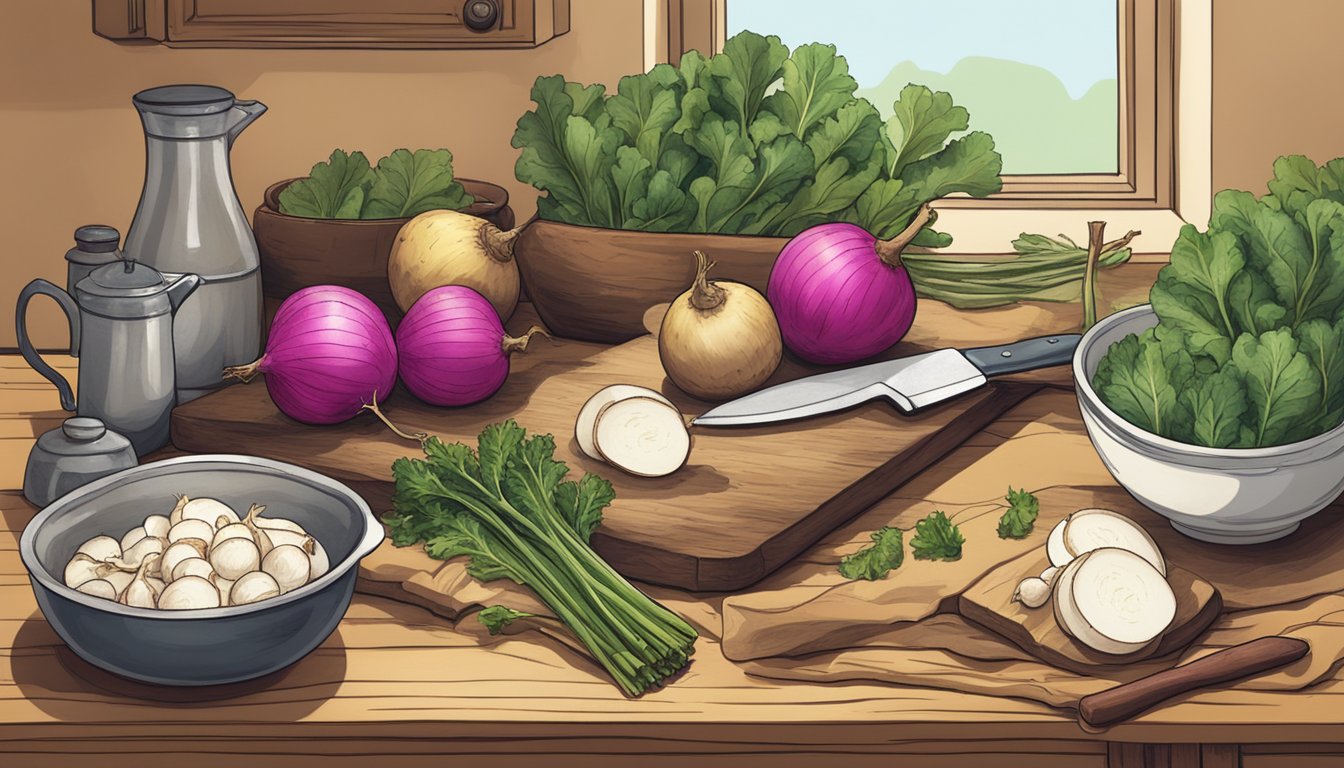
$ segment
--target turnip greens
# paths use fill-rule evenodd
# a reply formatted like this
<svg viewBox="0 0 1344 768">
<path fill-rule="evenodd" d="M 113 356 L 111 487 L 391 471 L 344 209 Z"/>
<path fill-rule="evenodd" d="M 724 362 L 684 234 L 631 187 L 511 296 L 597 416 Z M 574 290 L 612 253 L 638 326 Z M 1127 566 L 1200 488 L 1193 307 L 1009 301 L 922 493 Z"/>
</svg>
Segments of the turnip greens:
<svg viewBox="0 0 1344 768">
<path fill-rule="evenodd" d="M 659 64 L 647 73 L 621 78 L 615 94 L 607 94 L 603 86 L 567 82 L 560 75 L 537 78 L 531 94 L 536 106 L 519 120 L 512 145 L 523 150 L 515 166 L 517 178 L 548 193 L 537 201 L 542 219 L 578 225 L 655 232 L 689 232 L 791 236 L 817 223 L 840 220 L 857 224 L 880 239 L 890 238 L 906 227 L 922 204 L 956 193 L 982 197 L 1001 190 L 1001 160 L 988 133 L 969 131 L 969 114 L 948 95 L 916 84 L 905 87 L 885 125 L 873 104 L 854 95 L 858 85 L 834 46 L 816 43 L 790 50 L 778 38 L 745 31 L 734 36 L 711 58 L 694 51 L 683 54 L 678 66 Z M 946 246 L 952 239 L 925 226 L 915 245 Z"/>
<path fill-rule="evenodd" d="M 1114 343 L 1098 367 L 1091 383 L 1103 401 L 1126 421 L 1163 437 L 1211 448 L 1256 448 L 1294 443 L 1336 428 L 1344 417 L 1344 157 L 1319 167 L 1303 156 L 1286 156 L 1276 161 L 1268 194 L 1258 199 L 1247 191 L 1229 190 L 1217 193 L 1207 231 L 1186 224 L 1172 248 L 1170 264 L 1161 270 L 1149 297 L 1159 325 Z"/>
</svg>

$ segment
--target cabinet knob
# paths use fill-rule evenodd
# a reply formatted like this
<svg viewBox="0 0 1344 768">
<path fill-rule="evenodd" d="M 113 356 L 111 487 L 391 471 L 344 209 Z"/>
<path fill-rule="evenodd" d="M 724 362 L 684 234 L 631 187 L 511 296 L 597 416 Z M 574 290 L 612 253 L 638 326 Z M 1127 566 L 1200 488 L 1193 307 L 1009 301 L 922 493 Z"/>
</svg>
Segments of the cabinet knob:
<svg viewBox="0 0 1344 768">
<path fill-rule="evenodd" d="M 500 9 L 498 0 L 466 0 L 463 11 L 463 18 L 467 27 L 475 31 L 487 31 L 495 27 L 501 18 Z"/>
</svg>

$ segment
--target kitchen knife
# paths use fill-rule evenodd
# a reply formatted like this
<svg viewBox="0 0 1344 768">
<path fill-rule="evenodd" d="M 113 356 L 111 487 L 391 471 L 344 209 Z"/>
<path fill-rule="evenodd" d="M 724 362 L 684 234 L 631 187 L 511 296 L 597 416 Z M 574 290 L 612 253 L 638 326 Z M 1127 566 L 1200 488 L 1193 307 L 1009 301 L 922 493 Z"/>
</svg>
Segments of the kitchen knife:
<svg viewBox="0 0 1344 768">
<path fill-rule="evenodd" d="M 842 410 L 879 398 L 887 398 L 902 412 L 910 413 L 975 389 L 987 383 L 988 377 L 1068 363 L 1081 337 L 1077 334 L 1055 334 L 1004 345 L 963 350 L 945 349 L 853 368 L 823 373 L 773 386 L 720 405 L 693 419 L 692 424 L 704 426 L 758 425 L 810 417 Z"/>
</svg>

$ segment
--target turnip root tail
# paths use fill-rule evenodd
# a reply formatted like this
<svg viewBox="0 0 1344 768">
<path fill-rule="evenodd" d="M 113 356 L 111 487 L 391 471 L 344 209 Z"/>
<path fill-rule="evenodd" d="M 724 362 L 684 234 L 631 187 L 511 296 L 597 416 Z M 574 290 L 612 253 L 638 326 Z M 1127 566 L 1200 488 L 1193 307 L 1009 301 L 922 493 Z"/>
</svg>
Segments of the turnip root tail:
<svg viewBox="0 0 1344 768">
<path fill-rule="evenodd" d="M 479 230 L 479 241 L 481 247 L 491 259 L 503 263 L 513 262 L 515 243 L 524 226 L 517 227 L 508 231 L 502 231 L 489 222 L 483 220 Z"/>
<path fill-rule="evenodd" d="M 518 352 L 526 351 L 530 341 L 533 336 L 539 334 L 548 338 L 551 338 L 550 334 L 544 329 L 539 326 L 533 325 L 521 337 L 512 337 L 505 335 L 502 341 L 502 348 L 506 355 L 508 355 Z"/>
<path fill-rule="evenodd" d="M 429 434 L 424 432 L 408 433 L 402 430 L 387 417 L 381 410 L 378 405 L 378 394 L 375 390 L 371 403 L 362 406 L 360 410 L 367 410 L 374 414 L 385 425 L 395 434 L 404 439 L 417 441 L 423 445 L 429 438 Z"/>
<path fill-rule="evenodd" d="M 227 367 L 223 370 L 223 380 L 236 379 L 244 383 L 248 383 L 259 373 L 266 358 L 264 355 L 253 362 L 243 365 Z"/>
<path fill-rule="evenodd" d="M 894 237 L 888 240 L 880 240 L 876 242 L 875 249 L 882 261 L 890 266 L 897 268 L 901 267 L 901 253 L 908 247 L 924 226 L 932 222 L 935 215 L 928 203 L 920 206 L 911 222 L 899 233 Z"/>
<path fill-rule="evenodd" d="M 706 254 L 700 250 L 696 250 L 697 270 L 689 300 L 690 304 L 696 309 L 705 312 L 713 310 L 722 305 L 726 299 L 726 291 L 708 279 L 708 272 L 718 263 L 709 260 Z"/>
</svg>

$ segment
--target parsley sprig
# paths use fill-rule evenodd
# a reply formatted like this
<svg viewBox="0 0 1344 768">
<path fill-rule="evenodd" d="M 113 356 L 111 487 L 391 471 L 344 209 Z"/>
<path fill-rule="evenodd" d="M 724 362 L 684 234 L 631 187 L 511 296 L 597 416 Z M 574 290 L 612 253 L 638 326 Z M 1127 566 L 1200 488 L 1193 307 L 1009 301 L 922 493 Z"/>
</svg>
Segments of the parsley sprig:
<svg viewBox="0 0 1344 768">
<path fill-rule="evenodd" d="M 915 524 L 915 534 L 910 541 L 912 553 L 916 559 L 924 559 L 955 560 L 960 558 L 965 540 L 959 529 L 942 510 L 936 510 Z"/>
<path fill-rule="evenodd" d="M 870 534 L 872 544 L 851 555 L 844 557 L 839 566 L 839 572 L 848 579 L 877 580 L 884 578 L 894 569 L 899 567 L 904 560 L 903 533 L 901 529 L 885 526 Z"/>
<path fill-rule="evenodd" d="M 1025 489 L 1015 490 L 1010 486 L 1006 498 L 1010 508 L 1001 516 L 998 525 L 998 536 L 1002 539 L 1023 539 L 1031 533 L 1039 512 L 1039 503 L 1035 496 Z"/>
</svg>

